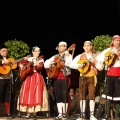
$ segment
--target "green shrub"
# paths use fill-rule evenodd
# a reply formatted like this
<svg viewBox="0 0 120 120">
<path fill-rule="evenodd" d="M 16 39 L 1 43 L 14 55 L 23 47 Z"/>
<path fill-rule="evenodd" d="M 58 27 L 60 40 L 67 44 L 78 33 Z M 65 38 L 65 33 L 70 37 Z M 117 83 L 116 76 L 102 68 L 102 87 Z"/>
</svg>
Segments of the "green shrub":
<svg viewBox="0 0 120 120">
<path fill-rule="evenodd" d="M 30 48 L 27 43 L 26 43 L 21 40 L 17 41 L 19 40 L 13 39 L 15 40 L 8 40 L 8 41 L 4 43 L 8 48 L 9 53 L 9 57 L 11 57 L 15 59 L 18 59 L 24 57 L 29 54 Z"/>
</svg>

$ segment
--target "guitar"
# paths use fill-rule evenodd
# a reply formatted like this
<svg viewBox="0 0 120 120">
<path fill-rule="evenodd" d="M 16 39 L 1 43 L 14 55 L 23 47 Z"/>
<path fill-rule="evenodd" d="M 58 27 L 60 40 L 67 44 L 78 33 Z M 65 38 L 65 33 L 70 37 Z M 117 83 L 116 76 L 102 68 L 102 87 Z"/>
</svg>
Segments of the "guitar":
<svg viewBox="0 0 120 120">
<path fill-rule="evenodd" d="M 87 72 L 90 68 L 91 67 L 91 63 L 90 60 L 96 57 L 99 53 L 97 53 L 92 56 L 92 57 L 87 60 L 85 59 L 79 60 L 77 64 L 83 64 L 83 67 L 79 67 L 78 70 L 79 72 L 83 74 Z"/>
<path fill-rule="evenodd" d="M 33 73 L 33 67 L 31 67 L 33 64 L 33 62 L 30 62 L 26 60 L 27 61 L 24 61 L 21 65 L 20 63 L 19 68 L 20 76 L 19 76 L 21 80 L 25 79 L 27 76 Z"/>
<path fill-rule="evenodd" d="M 51 68 L 47 68 L 46 71 L 47 74 L 49 78 L 55 79 L 57 76 L 61 68 L 62 69 L 64 67 L 64 63 L 62 59 L 63 59 L 65 54 L 63 54 L 60 58 L 59 56 L 55 58 L 54 62 L 55 62 L 54 66 L 51 65 Z M 76 46 L 76 44 L 73 44 L 66 50 L 71 51 L 69 50 L 74 50 Z"/>
<path fill-rule="evenodd" d="M 34 63 L 27 60 L 26 60 L 21 63 L 19 65 L 20 79 L 23 80 L 29 75 L 33 74 L 34 70 L 33 72 L 33 67 L 30 66 L 33 66 Z M 39 57 L 38 60 L 42 59 L 43 58 L 45 57 L 43 55 Z"/>
<path fill-rule="evenodd" d="M 109 66 L 113 65 L 116 59 L 117 55 L 112 52 L 113 51 L 109 51 L 107 52 L 106 52 L 104 56 L 109 58 L 107 59 L 109 60 L 105 61 L 105 63 L 108 67 Z"/>
<path fill-rule="evenodd" d="M 11 69 L 16 69 L 17 67 L 17 63 L 25 59 L 23 58 L 25 57 L 18 59 L 19 60 L 14 60 L 14 58 L 8 58 L 8 62 L 9 60 L 10 64 L 4 64 L 0 66 L 0 74 L 3 74 L 4 75 L 9 73 Z M 32 55 L 27 55 L 29 56 L 25 56 L 28 57 Z"/>
</svg>

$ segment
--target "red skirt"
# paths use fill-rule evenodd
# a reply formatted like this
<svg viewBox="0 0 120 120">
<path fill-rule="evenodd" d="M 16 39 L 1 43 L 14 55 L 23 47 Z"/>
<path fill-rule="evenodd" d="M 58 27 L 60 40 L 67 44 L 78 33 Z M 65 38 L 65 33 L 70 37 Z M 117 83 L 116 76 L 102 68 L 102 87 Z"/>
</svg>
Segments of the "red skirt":
<svg viewBox="0 0 120 120">
<path fill-rule="evenodd" d="M 23 106 L 33 106 L 42 105 L 43 98 L 43 94 L 44 86 L 45 85 L 43 76 L 39 73 L 36 72 L 34 73 L 26 78 L 26 79 L 23 83 L 21 88 L 20 97 L 20 105 Z"/>
</svg>

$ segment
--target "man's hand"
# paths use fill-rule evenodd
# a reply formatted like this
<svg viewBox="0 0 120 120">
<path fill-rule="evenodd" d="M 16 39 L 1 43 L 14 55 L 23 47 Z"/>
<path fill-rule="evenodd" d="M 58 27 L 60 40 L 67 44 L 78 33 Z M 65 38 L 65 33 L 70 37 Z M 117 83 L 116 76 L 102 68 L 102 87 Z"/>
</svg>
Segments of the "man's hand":
<svg viewBox="0 0 120 120">
<path fill-rule="evenodd" d="M 67 49 L 65 52 L 66 57 L 67 56 L 69 56 L 69 51 Z"/>
<path fill-rule="evenodd" d="M 80 68 L 85 67 L 86 63 L 81 63 L 83 64 L 79 64 L 78 67 Z"/>
<path fill-rule="evenodd" d="M 9 64 L 11 63 L 7 60 L 2 60 L 2 64 Z"/>
<path fill-rule="evenodd" d="M 52 62 L 54 61 L 51 62 L 49 67 L 54 67 L 56 64 L 56 62 Z"/>
</svg>

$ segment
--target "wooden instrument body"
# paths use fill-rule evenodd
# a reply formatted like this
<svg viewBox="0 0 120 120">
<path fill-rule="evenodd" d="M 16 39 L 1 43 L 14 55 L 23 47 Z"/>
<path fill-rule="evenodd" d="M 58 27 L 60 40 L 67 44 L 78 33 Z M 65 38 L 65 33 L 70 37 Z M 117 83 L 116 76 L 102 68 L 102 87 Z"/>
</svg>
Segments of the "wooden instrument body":
<svg viewBox="0 0 120 120">
<path fill-rule="evenodd" d="M 57 56 L 53 62 L 55 62 L 54 66 L 50 66 L 52 67 L 46 69 L 46 72 L 49 78 L 51 78 L 55 79 L 57 77 L 60 70 L 61 69 L 64 67 L 64 61 L 61 59 L 63 59 L 65 54 L 63 54 L 60 58 L 58 55 L 58 58 Z M 76 44 L 73 44 L 66 50 L 71 51 L 69 50 L 74 50 L 76 46 Z"/>
<path fill-rule="evenodd" d="M 51 67 L 46 69 L 47 75 L 50 77 L 48 78 L 52 78 L 55 79 L 57 76 L 61 68 L 62 69 L 64 67 L 64 63 L 61 59 L 59 62 L 60 63 L 58 63 L 55 65 L 51 66 Z M 54 61 L 54 62 L 58 62 L 56 61 L 59 60 L 59 56 L 57 56 Z"/>
<path fill-rule="evenodd" d="M 107 59 L 109 60 L 105 61 L 105 63 L 107 66 L 112 66 L 115 62 L 117 55 L 112 52 L 113 51 L 109 51 L 107 52 L 106 52 L 104 56 L 109 58 Z"/>
<path fill-rule="evenodd" d="M 5 64 L 0 66 L 0 73 L 4 75 L 9 73 L 11 69 L 16 69 L 17 67 L 17 63 L 13 64 L 9 65 L 11 64 L 7 65 Z M 8 61 L 11 63 L 15 62 L 14 58 L 8 58 Z"/>
<path fill-rule="evenodd" d="M 30 62 L 26 60 L 27 61 L 24 61 L 20 63 L 19 64 L 20 79 L 22 80 L 25 79 L 27 76 L 33 74 L 33 67 L 31 67 L 33 63 Z"/>
<path fill-rule="evenodd" d="M 84 59 L 80 60 L 79 60 L 77 64 L 83 64 L 84 66 L 83 67 L 79 67 L 78 70 L 79 72 L 84 74 L 85 73 L 90 69 L 91 64 L 88 60 Z"/>
<path fill-rule="evenodd" d="M 23 60 L 25 61 L 20 62 L 18 66 L 19 66 L 20 78 L 22 80 L 23 80 L 29 75 L 33 74 L 34 72 L 33 68 L 34 70 L 33 65 L 34 63 L 27 60 Z M 44 57 L 42 54 L 38 59 L 38 60 L 43 59 L 44 59 Z"/>
</svg>

